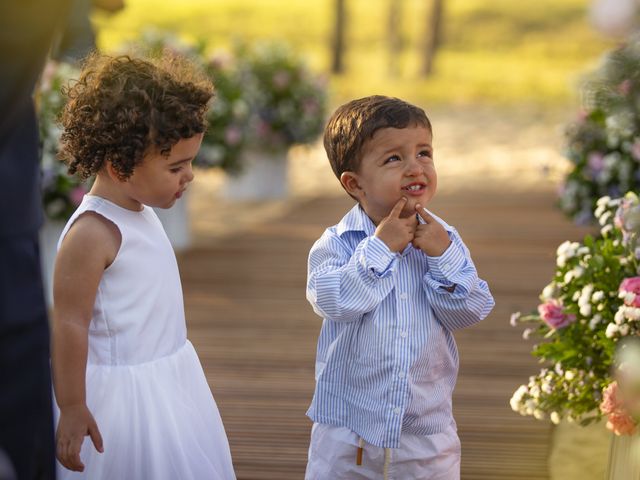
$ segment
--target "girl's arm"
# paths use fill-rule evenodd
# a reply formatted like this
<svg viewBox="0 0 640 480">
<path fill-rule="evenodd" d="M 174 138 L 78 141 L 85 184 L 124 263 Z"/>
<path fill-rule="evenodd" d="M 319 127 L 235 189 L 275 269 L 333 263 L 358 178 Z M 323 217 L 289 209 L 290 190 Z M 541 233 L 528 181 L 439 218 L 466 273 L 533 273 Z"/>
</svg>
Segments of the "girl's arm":
<svg viewBox="0 0 640 480">
<path fill-rule="evenodd" d="M 88 330 L 91 319 L 96 294 L 103 272 L 114 260 L 121 243 L 120 232 L 114 224 L 97 214 L 87 212 L 79 217 L 69 230 L 61 245 L 56 258 L 53 292 L 54 297 L 52 354 L 54 387 L 60 414 L 56 435 L 56 453 L 59 460 L 67 469 L 83 472 L 84 468 L 79 455 L 84 436 L 89 435 L 98 451 L 103 452 L 102 439 L 96 423 L 86 404 L 85 382 L 88 347 Z"/>
<path fill-rule="evenodd" d="M 426 294 L 439 322 L 450 330 L 462 328 L 475 324 L 485 318 L 490 312 L 495 304 L 486 282 L 479 278 L 468 249 L 455 230 L 451 234 L 451 244 L 440 257 L 427 257 L 429 271 L 424 275 L 423 286 Z"/>
<path fill-rule="evenodd" d="M 327 319 L 340 322 L 356 321 L 366 313 L 374 309 L 390 292 L 394 286 L 393 274 L 397 263 L 397 254 L 391 251 L 385 243 L 375 236 L 368 237 L 358 244 L 355 251 L 351 251 L 341 238 L 328 230 L 312 247 L 309 257 L 308 269 L 307 298 L 317 314 Z"/>
</svg>

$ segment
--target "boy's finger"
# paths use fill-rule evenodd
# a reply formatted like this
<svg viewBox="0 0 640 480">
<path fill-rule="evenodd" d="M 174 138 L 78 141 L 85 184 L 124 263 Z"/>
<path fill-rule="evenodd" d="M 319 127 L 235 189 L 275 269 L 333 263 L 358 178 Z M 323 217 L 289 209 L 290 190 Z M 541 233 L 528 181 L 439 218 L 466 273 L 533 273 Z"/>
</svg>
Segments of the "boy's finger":
<svg viewBox="0 0 640 480">
<path fill-rule="evenodd" d="M 103 453 L 104 449 L 103 448 L 103 441 L 97 425 L 94 423 L 89 426 L 88 431 L 91 439 L 95 447 L 98 452 Z"/>
<path fill-rule="evenodd" d="M 395 204 L 393 208 L 389 214 L 389 217 L 394 218 L 399 218 L 402 211 L 407 201 L 407 197 L 401 197 L 399 201 Z"/>
<path fill-rule="evenodd" d="M 421 204 L 417 204 L 416 203 L 415 208 L 417 212 L 424 220 L 427 224 L 434 222 L 436 220 L 426 211 L 427 210 L 420 205 Z"/>
</svg>

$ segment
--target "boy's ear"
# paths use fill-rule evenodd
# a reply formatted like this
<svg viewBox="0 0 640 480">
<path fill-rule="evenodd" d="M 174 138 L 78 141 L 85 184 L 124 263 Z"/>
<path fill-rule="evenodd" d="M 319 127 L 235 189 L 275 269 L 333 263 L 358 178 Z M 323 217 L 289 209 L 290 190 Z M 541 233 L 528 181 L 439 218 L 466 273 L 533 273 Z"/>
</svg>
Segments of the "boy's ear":
<svg viewBox="0 0 640 480">
<path fill-rule="evenodd" d="M 359 184 L 358 174 L 350 171 L 344 171 L 340 177 L 340 181 L 343 187 L 350 195 L 354 197 L 359 198 L 362 193 L 362 190 Z"/>
</svg>

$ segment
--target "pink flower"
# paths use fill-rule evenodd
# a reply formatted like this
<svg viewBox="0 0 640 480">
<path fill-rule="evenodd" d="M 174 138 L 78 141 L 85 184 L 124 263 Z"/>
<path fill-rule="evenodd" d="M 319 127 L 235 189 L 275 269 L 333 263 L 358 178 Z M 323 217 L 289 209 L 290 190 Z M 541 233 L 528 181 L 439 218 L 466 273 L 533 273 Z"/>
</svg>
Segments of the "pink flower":
<svg viewBox="0 0 640 480">
<path fill-rule="evenodd" d="M 603 414 L 607 415 L 607 428 L 612 431 L 617 435 L 624 435 L 622 434 L 633 435 L 636 431 L 637 425 L 633 418 L 628 413 L 625 408 L 624 402 L 620 399 L 618 383 L 614 381 L 605 388 L 603 392 L 603 400 L 600 405 L 600 409 Z"/>
<path fill-rule="evenodd" d="M 81 185 L 76 187 L 70 191 L 70 199 L 73 205 L 77 207 L 82 202 L 83 198 L 87 191 L 85 187 Z"/>
<path fill-rule="evenodd" d="M 630 79 L 626 79 L 620 83 L 617 88 L 619 93 L 624 96 L 627 96 L 631 90 L 631 81 Z"/>
<path fill-rule="evenodd" d="M 289 84 L 291 80 L 291 75 L 286 71 L 282 70 L 275 73 L 272 78 L 272 81 L 275 87 L 279 90 L 284 90 Z"/>
<path fill-rule="evenodd" d="M 242 138 L 242 132 L 239 127 L 234 126 L 230 126 L 224 131 L 225 136 L 225 140 L 230 146 L 234 146 L 239 144 Z"/>
<path fill-rule="evenodd" d="M 619 287 L 619 292 L 630 292 L 635 294 L 634 300 L 629 303 L 628 304 L 625 298 L 625 304 L 629 306 L 640 307 L 640 277 L 630 277 L 623 280 Z"/>
<path fill-rule="evenodd" d="M 538 306 L 538 311 L 542 320 L 550 327 L 554 329 L 564 328 L 576 320 L 576 316 L 573 314 L 568 314 L 564 313 L 564 308 L 561 302 L 556 299 L 552 299 Z"/>
</svg>

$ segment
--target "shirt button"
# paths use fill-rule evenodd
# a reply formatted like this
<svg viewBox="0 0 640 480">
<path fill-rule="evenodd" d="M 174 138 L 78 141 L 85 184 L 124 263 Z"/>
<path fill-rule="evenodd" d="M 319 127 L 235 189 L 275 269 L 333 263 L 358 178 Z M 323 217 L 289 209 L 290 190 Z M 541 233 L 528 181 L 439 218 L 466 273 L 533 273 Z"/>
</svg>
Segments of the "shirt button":
<svg viewBox="0 0 640 480">
<path fill-rule="evenodd" d="M 405 373 L 401 371 L 401 372 L 398 373 L 398 377 L 401 379 L 404 379 L 405 377 Z"/>
<path fill-rule="evenodd" d="M 402 292 L 401 294 L 400 292 L 399 298 L 403 300 L 405 300 L 409 297 L 408 296 L 406 292 Z"/>
<path fill-rule="evenodd" d="M 400 407 L 396 407 L 397 408 L 394 408 L 393 412 L 395 413 L 393 414 L 399 415 L 401 413 L 401 409 Z"/>
<path fill-rule="evenodd" d="M 400 335 L 402 338 L 406 338 L 408 334 L 406 331 L 402 331 L 401 333 L 400 331 Z"/>
</svg>

